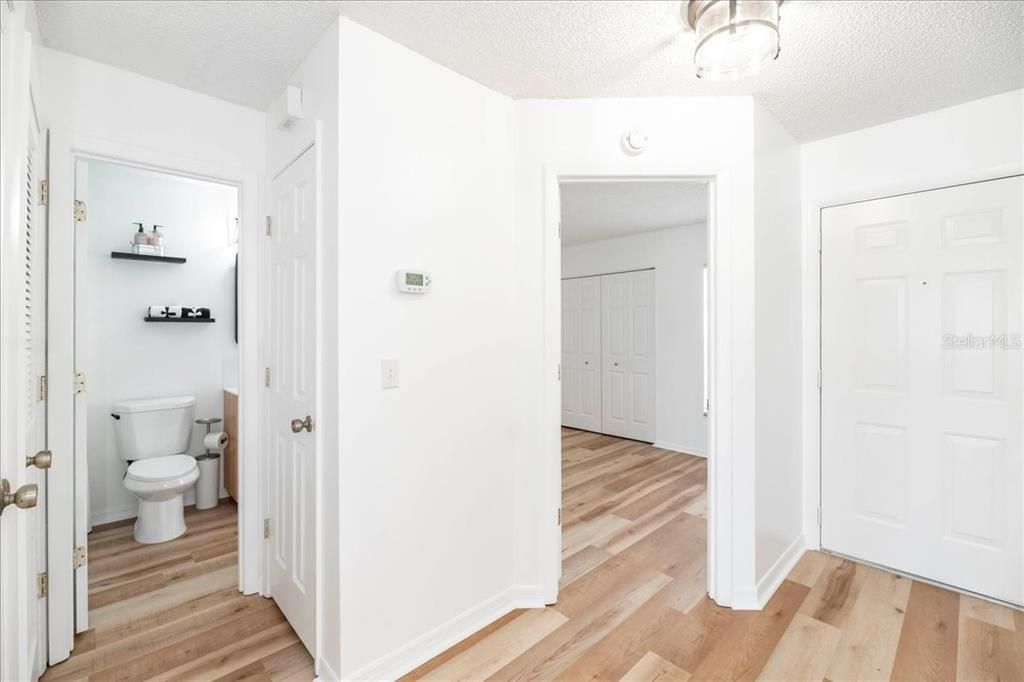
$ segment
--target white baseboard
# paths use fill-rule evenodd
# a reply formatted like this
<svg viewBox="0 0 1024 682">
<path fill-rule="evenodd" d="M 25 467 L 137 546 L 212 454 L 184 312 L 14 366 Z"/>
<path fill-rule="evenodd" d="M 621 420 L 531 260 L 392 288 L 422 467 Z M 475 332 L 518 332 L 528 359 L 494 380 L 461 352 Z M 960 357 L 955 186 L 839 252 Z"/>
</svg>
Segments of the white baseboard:
<svg viewBox="0 0 1024 682">
<path fill-rule="evenodd" d="M 482 602 L 443 624 L 405 644 L 345 677 L 346 680 L 395 680 L 515 609 L 522 608 L 544 608 L 543 590 L 539 586 L 513 586 Z"/>
<path fill-rule="evenodd" d="M 706 451 L 666 441 L 655 441 L 654 447 L 684 454 L 687 454 L 707 458 L 707 454 Z"/>
<path fill-rule="evenodd" d="M 762 610 L 803 555 L 807 546 L 804 536 L 800 534 L 786 549 L 761 579 L 755 587 L 735 588 L 733 592 L 732 608 L 738 610 Z"/>
<path fill-rule="evenodd" d="M 340 678 L 334 670 L 330 666 L 324 658 L 320 657 L 317 662 L 317 666 L 318 674 L 314 680 L 330 682 L 340 682 Z"/>
</svg>

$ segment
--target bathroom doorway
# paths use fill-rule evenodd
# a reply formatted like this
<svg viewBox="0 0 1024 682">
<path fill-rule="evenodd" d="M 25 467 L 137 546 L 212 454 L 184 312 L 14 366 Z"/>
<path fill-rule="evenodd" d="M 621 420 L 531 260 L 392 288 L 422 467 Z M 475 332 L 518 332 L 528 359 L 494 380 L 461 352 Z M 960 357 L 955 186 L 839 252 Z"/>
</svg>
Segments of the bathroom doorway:
<svg viewBox="0 0 1024 682">
<path fill-rule="evenodd" d="M 235 185 L 85 156 L 75 161 L 76 230 L 75 235 L 74 363 L 77 380 L 74 415 L 76 461 L 88 474 L 79 483 L 77 531 L 85 530 L 86 563 L 76 571 L 76 631 L 130 610 L 142 598 L 171 600 L 182 572 L 204 577 L 208 587 L 237 587 L 238 469 L 238 418 L 239 350 L 235 335 L 236 265 L 240 235 L 239 188 Z M 180 556 L 188 548 L 188 568 L 173 561 L 154 562 L 154 557 Z"/>
</svg>

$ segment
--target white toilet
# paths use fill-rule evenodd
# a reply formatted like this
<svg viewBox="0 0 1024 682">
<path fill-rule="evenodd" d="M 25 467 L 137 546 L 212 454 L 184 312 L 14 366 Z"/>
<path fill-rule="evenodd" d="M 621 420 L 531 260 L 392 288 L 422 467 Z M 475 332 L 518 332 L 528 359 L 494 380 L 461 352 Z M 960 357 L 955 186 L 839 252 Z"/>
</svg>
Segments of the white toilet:
<svg viewBox="0 0 1024 682">
<path fill-rule="evenodd" d="M 193 423 L 195 398 L 191 396 L 116 401 L 112 407 L 116 443 L 120 457 L 130 463 L 124 481 L 125 488 L 139 499 L 139 508 L 133 536 L 137 542 L 147 544 L 166 542 L 182 535 L 186 529 L 183 510 L 183 495 L 199 478 L 199 470 L 194 458 L 187 454 Z"/>
</svg>

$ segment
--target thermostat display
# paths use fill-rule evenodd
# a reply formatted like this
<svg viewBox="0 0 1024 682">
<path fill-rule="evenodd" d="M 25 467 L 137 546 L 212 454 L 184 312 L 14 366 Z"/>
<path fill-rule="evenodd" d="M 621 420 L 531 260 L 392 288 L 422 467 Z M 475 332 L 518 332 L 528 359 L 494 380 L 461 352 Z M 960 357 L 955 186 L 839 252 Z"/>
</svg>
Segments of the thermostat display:
<svg viewBox="0 0 1024 682">
<path fill-rule="evenodd" d="M 431 285 L 431 277 L 428 273 L 420 271 L 402 270 L 396 274 L 396 280 L 398 291 L 406 293 L 426 293 L 430 291 Z"/>
</svg>

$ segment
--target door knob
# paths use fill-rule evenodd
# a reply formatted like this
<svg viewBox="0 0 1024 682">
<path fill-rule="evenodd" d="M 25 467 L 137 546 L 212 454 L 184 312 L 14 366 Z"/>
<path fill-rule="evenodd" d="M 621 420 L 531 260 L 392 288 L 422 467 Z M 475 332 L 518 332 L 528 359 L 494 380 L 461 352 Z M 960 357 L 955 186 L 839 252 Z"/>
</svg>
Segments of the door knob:
<svg viewBox="0 0 1024 682">
<path fill-rule="evenodd" d="M 299 433 L 304 429 L 309 432 L 312 432 L 313 426 L 311 416 L 307 415 L 305 420 L 295 418 L 291 422 L 291 430 L 295 433 Z"/>
<path fill-rule="evenodd" d="M 38 499 L 38 486 L 35 484 L 25 484 L 18 488 L 15 492 L 11 492 L 10 482 L 6 479 L 2 479 L 0 483 L 0 514 L 4 511 L 8 505 L 14 504 L 18 508 L 25 509 L 32 508 L 36 506 Z"/>
<path fill-rule="evenodd" d="M 40 469 L 49 469 L 52 463 L 52 453 L 48 450 L 41 450 L 34 455 L 26 457 L 26 467 L 34 466 Z"/>
</svg>

